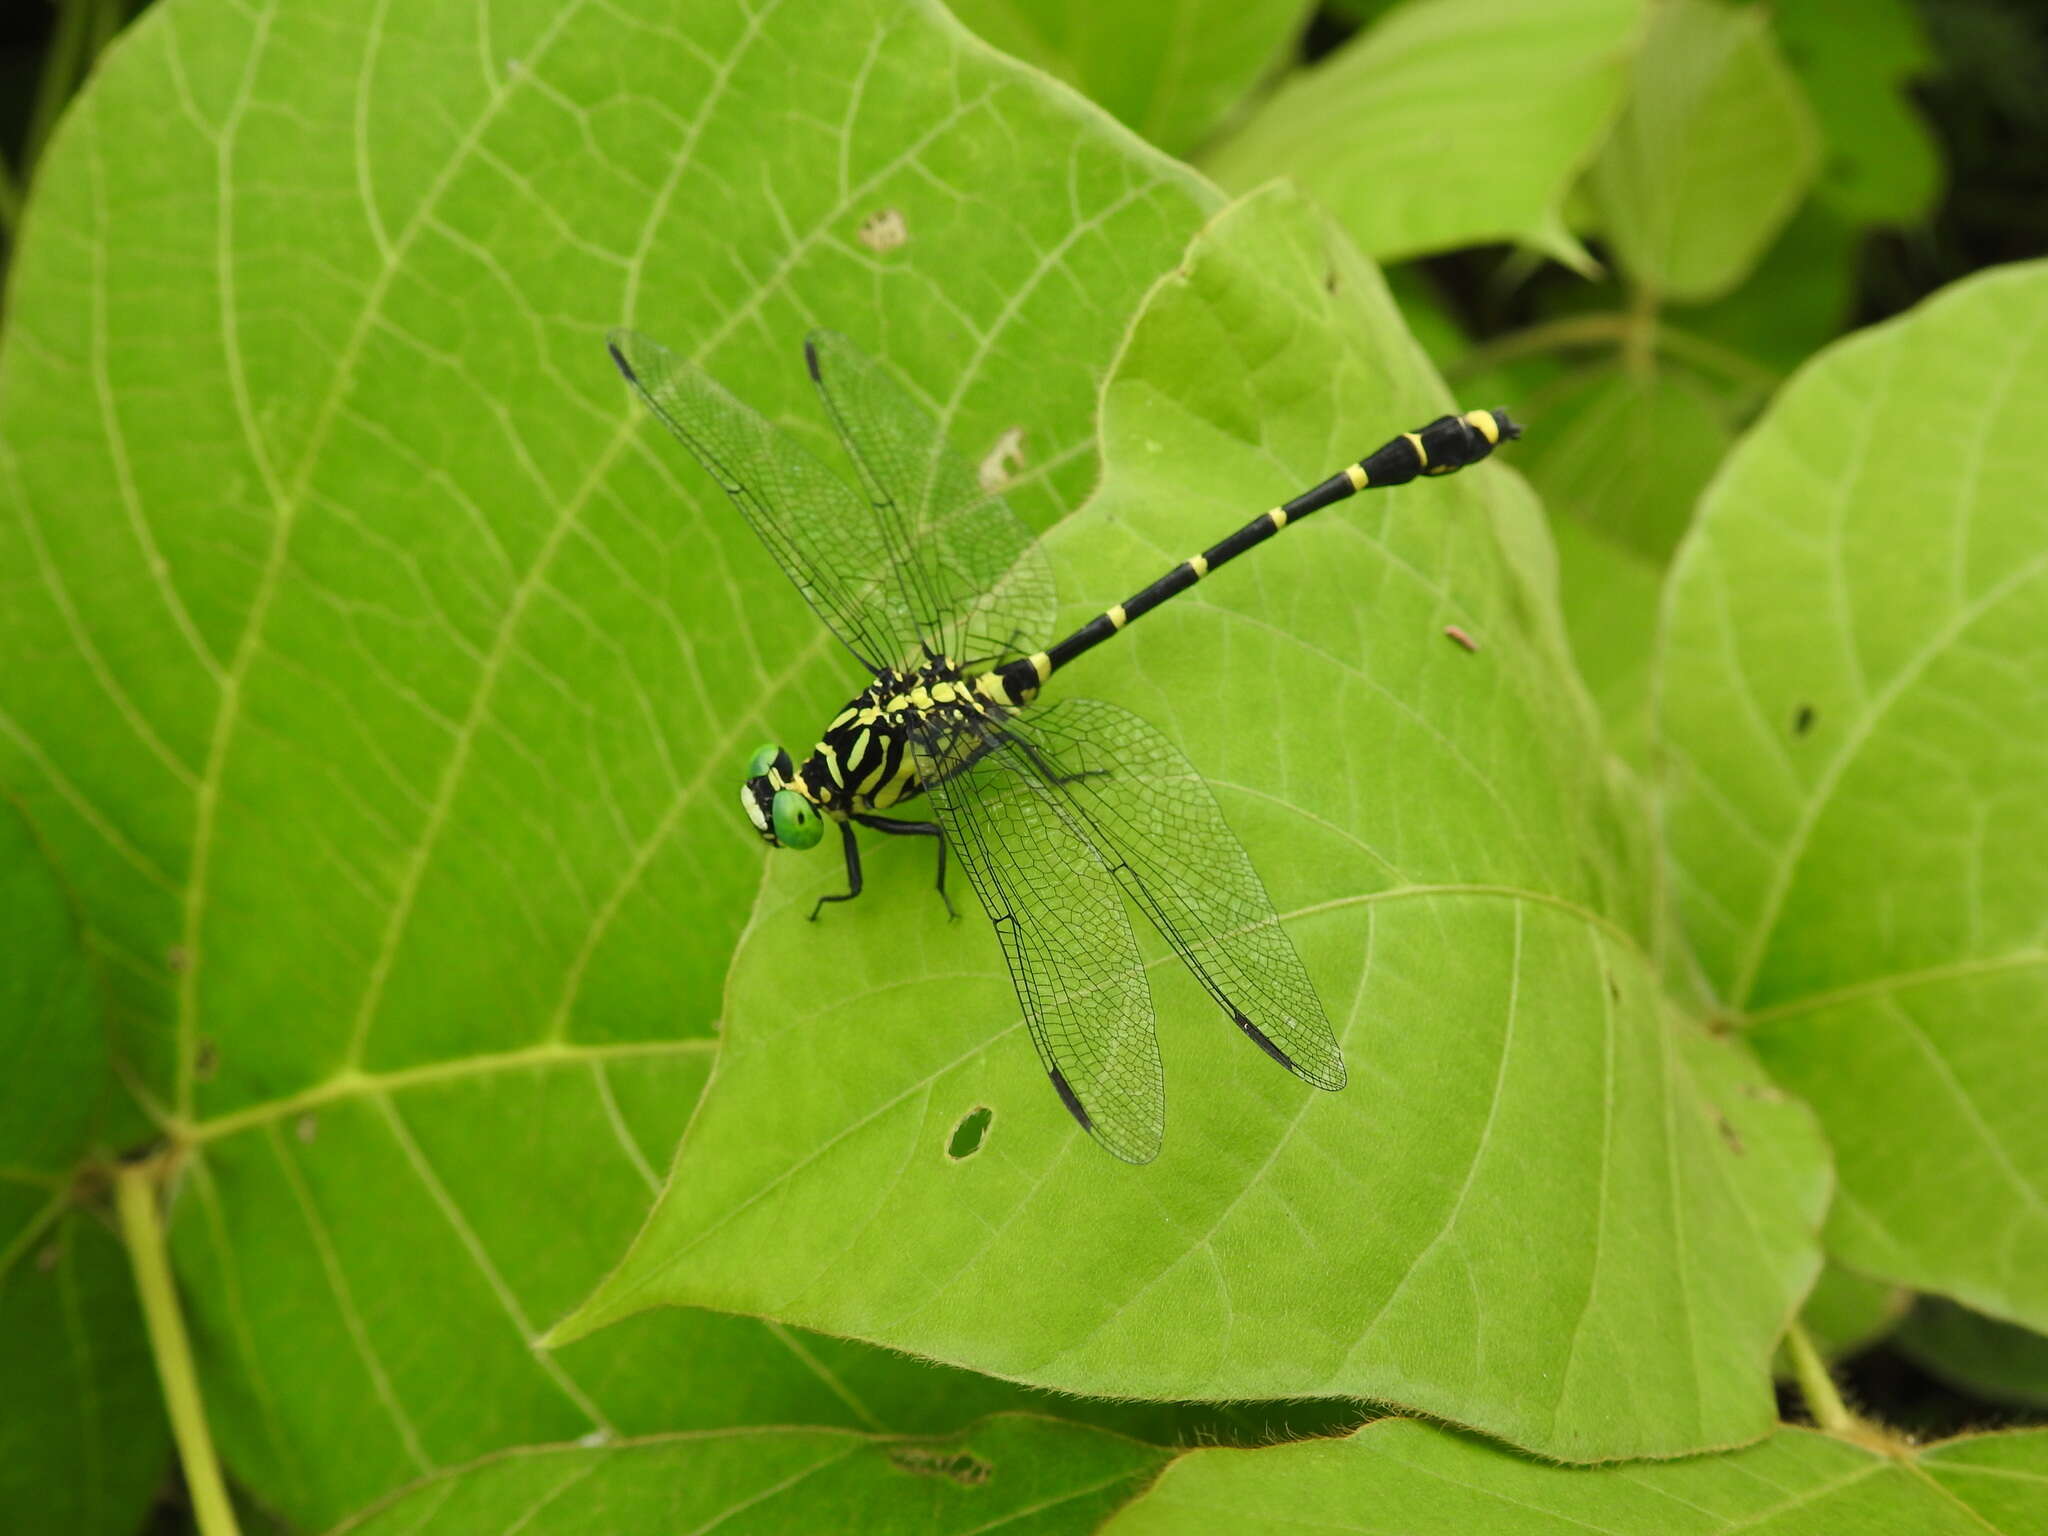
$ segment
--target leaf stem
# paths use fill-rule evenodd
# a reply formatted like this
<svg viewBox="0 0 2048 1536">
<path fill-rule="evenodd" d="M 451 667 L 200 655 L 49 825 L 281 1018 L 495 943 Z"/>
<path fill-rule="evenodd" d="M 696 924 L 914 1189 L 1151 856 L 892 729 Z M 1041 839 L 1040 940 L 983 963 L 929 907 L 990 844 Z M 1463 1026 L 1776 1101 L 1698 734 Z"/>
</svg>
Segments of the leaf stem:
<svg viewBox="0 0 2048 1536">
<path fill-rule="evenodd" d="M 1725 379 L 1740 388 L 1767 396 L 1781 381 L 1776 373 L 1733 349 L 1655 318 L 1650 320 L 1624 311 L 1603 311 L 1545 321 L 1505 335 L 1477 349 L 1445 371 L 1452 380 L 1469 377 L 1528 356 L 1605 346 L 1627 346 L 1633 339 L 1641 346 L 1643 336 L 1655 352 Z"/>
<path fill-rule="evenodd" d="M 157 1201 L 161 1160 L 121 1165 L 114 1178 L 120 1229 L 129 1252 L 154 1359 L 200 1536 L 238 1536 L 238 1523 L 224 1483 L 205 1414 L 188 1336 L 170 1272 Z"/>
<path fill-rule="evenodd" d="M 1822 1358 L 1802 1324 L 1794 1320 L 1787 1333 L 1785 1344 L 1802 1397 L 1818 1428 L 1833 1435 L 1849 1435 L 1858 1428 L 1858 1422 L 1846 1406 Z"/>
</svg>

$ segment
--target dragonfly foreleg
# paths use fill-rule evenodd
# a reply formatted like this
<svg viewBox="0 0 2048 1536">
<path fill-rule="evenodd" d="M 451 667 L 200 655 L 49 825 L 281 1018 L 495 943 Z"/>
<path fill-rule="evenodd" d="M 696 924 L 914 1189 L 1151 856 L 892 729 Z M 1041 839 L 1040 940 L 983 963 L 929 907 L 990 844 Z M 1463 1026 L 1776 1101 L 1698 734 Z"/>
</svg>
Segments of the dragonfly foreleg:
<svg viewBox="0 0 2048 1536">
<path fill-rule="evenodd" d="M 828 903 L 851 900 L 860 895 L 863 887 L 862 867 L 856 838 L 852 826 L 843 820 L 840 824 L 849 890 L 843 894 L 820 897 L 813 908 L 809 920 L 816 921 L 823 906 Z"/>
<path fill-rule="evenodd" d="M 936 889 L 946 907 L 950 918 L 957 921 L 959 915 L 946 892 L 945 883 L 947 859 L 947 843 L 943 830 L 938 824 L 929 822 L 908 822 L 885 817 L 854 813 L 852 819 L 869 828 L 892 835 L 930 836 L 936 840 L 938 849 Z"/>
</svg>

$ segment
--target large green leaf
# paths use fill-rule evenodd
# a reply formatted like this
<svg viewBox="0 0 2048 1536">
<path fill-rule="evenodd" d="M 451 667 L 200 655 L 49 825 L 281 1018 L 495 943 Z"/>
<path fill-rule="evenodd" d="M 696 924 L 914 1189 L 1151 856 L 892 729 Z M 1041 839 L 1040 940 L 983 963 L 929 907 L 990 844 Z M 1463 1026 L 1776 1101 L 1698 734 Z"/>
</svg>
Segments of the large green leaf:
<svg viewBox="0 0 2048 1536">
<path fill-rule="evenodd" d="M 2035 424 L 2048 404 L 2048 264 L 1972 278 L 1902 319 L 1837 345 L 1788 386 L 1715 483 L 1673 575 L 1660 665 L 1661 735 L 1675 767 L 1666 819 L 1680 902 L 1707 975 L 1779 1081 L 1816 1107 L 1835 1150 L 1842 1185 L 1827 1228 L 1830 1247 L 1849 1266 L 2040 1328 L 2048 1324 L 2048 1059 L 2038 1039 L 2048 988 L 2041 918 L 2048 896 L 2048 590 L 2048 472 L 2037 450 Z"/>
<path fill-rule="evenodd" d="M 1466 1436 L 1408 1420 L 1372 1424 L 1348 1440 L 1312 1442 L 1260 1452 L 1204 1451 L 1181 1457 L 1151 1489 L 1106 1526 L 1104 1536 L 1160 1536 L 1227 1531 L 1239 1536 L 1342 1531 L 1367 1536 L 1566 1536 L 1594 1530 L 1606 1536 L 1712 1536 L 1736 1531 L 1789 1536 L 2041 1536 L 2043 1484 L 2048 1484 L 2048 1432 L 1973 1438 L 1891 1455 L 1799 1429 L 1782 1429 L 1764 1443 L 1735 1452 L 1662 1465 L 1587 1470 L 1549 1466 L 1507 1455 Z"/>
<path fill-rule="evenodd" d="M 1632 278 L 1670 299 L 1701 301 L 1727 291 L 1744 277 L 1804 196 L 1819 165 L 1819 137 L 1797 82 L 1777 56 L 1765 9 L 1710 0 L 1664 0 L 1654 8 L 1647 41 L 1635 63 L 1629 103 L 1593 168 L 1590 184 L 1618 260 Z"/>
<path fill-rule="evenodd" d="M 1175 966 L 1155 967 L 1170 1104 L 1165 1154 L 1144 1169 L 1114 1163 L 1067 1118 L 1028 1047 L 993 936 L 979 917 L 950 925 L 931 894 L 928 850 L 873 849 L 867 897 L 814 926 L 801 916 L 840 876 L 830 862 L 782 857 L 735 966 L 717 1075 L 650 1227 L 564 1337 L 660 1302 L 692 1302 L 783 1318 L 1069 1390 L 1171 1399 L 1352 1394 L 1411 1402 L 1567 1458 L 1670 1452 L 1761 1435 L 1770 1423 L 1769 1346 L 1816 1264 L 1809 1233 L 1826 1186 L 1805 1112 L 1768 1090 L 1740 1050 L 1704 1039 L 1663 1011 L 1644 941 L 1648 884 L 1564 654 L 1541 519 L 1515 477 L 1493 465 L 1328 512 L 1149 619 L 1087 666 L 1078 686 L 1131 702 L 1194 755 L 1265 874 L 1347 1045 L 1350 1088 L 1318 1094 L 1263 1061 Z M 1124 594 L 1209 538 L 1445 403 L 1373 270 L 1297 199 L 1276 190 L 1226 213 L 1152 296 L 1105 394 L 1105 487 L 1054 541 L 1066 590 L 1095 602 Z M 979 1106 L 994 1114 L 976 1155 L 948 1157 L 952 1127 Z M 1480 641 L 1474 654 L 1445 639 L 1448 622 Z"/>
<path fill-rule="evenodd" d="M 1560 206 L 1622 101 L 1631 44 L 1644 10 L 1640 0 L 1409 0 L 1321 64 L 1298 75 L 1203 161 L 1226 187 L 1251 188 L 1277 175 L 1288 175 L 1322 201 L 1367 252 L 1383 259 L 1493 240 L 1518 240 L 1573 259 L 1578 248 L 1563 226 Z"/>
<path fill-rule="evenodd" d="M 1212 193 L 1060 88 L 994 55 L 934 6 L 566 5 L 540 0 L 251 8 L 212 0 L 168 0 L 115 49 L 43 164 L 16 272 L 1 378 L 0 765 L 73 885 L 116 992 L 121 1064 L 182 1156 L 171 1235 L 219 1443 L 258 1499 L 317 1525 L 405 1480 L 509 1443 L 759 1421 L 944 1429 L 979 1388 L 737 1319 L 667 1316 L 553 1357 L 529 1349 L 635 1231 L 705 1076 L 727 963 L 758 884 L 762 852 L 731 802 L 751 742 L 803 730 L 846 677 L 797 597 L 717 491 L 654 439 L 603 354 L 607 326 L 644 324 L 778 412 L 809 395 L 796 342 L 827 319 L 888 354 L 977 453 L 1022 429 L 1021 512 L 1045 525 L 1092 484 L 1094 388 L 1142 288 L 1175 259 Z"/>
<path fill-rule="evenodd" d="M 1153 143 L 1182 155 L 1206 139 L 1257 82 L 1281 64 L 1312 9 L 1304 0 L 1124 0 L 1113 6 L 1094 0 L 950 0 L 954 13 L 990 43 L 1067 81 Z"/>
<path fill-rule="evenodd" d="M 0 1461 L 0 1530 L 60 1530 L 120 1536 L 136 1529 L 164 1470 L 169 1442 L 125 1255 L 104 1222 L 104 1183 L 85 1165 L 111 1084 L 101 994 L 73 910 L 36 838 L 12 805 L 0 800 L 0 1114 Z"/>
<path fill-rule="evenodd" d="M 1101 1432 L 1018 1414 L 992 1419 L 945 1440 L 907 1440 L 811 1429 L 777 1429 L 656 1437 L 613 1448 L 550 1447 L 513 1452 L 435 1477 L 343 1529 L 355 1536 L 408 1536 L 421 1530 L 516 1531 L 532 1536 L 671 1536 L 672 1532 L 717 1530 L 723 1536 L 806 1536 L 818 1532 L 890 1533 L 894 1536 L 966 1536 L 996 1530 L 1017 1536 L 1085 1536 L 1135 1493 L 1166 1459 L 1166 1453 Z"/>
</svg>

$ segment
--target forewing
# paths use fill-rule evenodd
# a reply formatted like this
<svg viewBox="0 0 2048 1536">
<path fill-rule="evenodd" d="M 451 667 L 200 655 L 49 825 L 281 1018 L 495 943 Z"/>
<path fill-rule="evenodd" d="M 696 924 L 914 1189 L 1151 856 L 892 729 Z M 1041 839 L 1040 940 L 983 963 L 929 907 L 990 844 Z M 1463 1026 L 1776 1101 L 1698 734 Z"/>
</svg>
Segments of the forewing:
<svg viewBox="0 0 2048 1536">
<path fill-rule="evenodd" d="M 1161 1146 L 1164 1126 L 1164 1086 L 1149 986 L 1117 878 L 1055 787 L 1047 784 L 999 729 L 976 721 L 954 728 L 928 725 L 912 737 L 920 774 L 955 856 L 963 863 L 1002 943 L 1020 1005 L 1043 1064 L 1068 1110 L 1115 1156 L 1132 1163 L 1150 1162 Z"/>
<path fill-rule="evenodd" d="M 702 370 L 639 333 L 619 329 L 608 338 L 615 362 L 649 407 L 729 495 L 814 610 L 872 673 L 916 655 L 919 633 L 892 567 L 892 549 L 873 510 L 831 469 L 791 437 L 727 391 Z"/>
<path fill-rule="evenodd" d="M 1055 615 L 1056 595 L 1050 567 L 1037 542 L 1000 496 L 984 488 L 977 471 L 948 444 L 937 421 L 890 372 L 835 333 L 819 331 L 805 342 L 812 374 L 849 454 L 860 470 L 903 579 L 902 599 L 936 649 L 966 664 L 1028 652 L 1045 643 Z"/>
<path fill-rule="evenodd" d="M 1310 979 L 1246 851 L 1224 820 L 1211 789 L 1184 755 L 1158 730 L 1127 710 L 1101 701 L 1080 699 L 1061 702 L 1005 726 L 1019 741 L 1029 744 L 1050 776 L 1062 780 L 1091 836 L 1173 948 L 1241 1029 L 1279 1063 L 1321 1089 L 1340 1090 L 1347 1080 L 1342 1054 Z"/>
</svg>

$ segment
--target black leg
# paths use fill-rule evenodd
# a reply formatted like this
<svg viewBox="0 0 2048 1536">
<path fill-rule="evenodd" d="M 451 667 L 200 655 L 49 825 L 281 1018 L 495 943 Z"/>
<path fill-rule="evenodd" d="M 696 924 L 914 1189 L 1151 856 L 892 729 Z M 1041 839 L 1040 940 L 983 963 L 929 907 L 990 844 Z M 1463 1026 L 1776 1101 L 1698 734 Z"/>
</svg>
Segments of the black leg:
<svg viewBox="0 0 2048 1536">
<path fill-rule="evenodd" d="M 850 889 L 844 894 L 821 897 L 814 906 L 809 920 L 816 921 L 823 906 L 828 903 L 852 900 L 862 892 L 862 870 L 856 838 L 852 827 L 848 822 L 840 821 L 847 875 Z"/>
<path fill-rule="evenodd" d="M 958 914 L 945 890 L 947 843 L 942 827 L 935 823 L 902 821 L 890 818 L 855 812 L 851 818 L 862 825 L 892 835 L 928 836 L 937 840 L 938 848 L 936 888 L 951 918 L 957 920 Z"/>
</svg>

